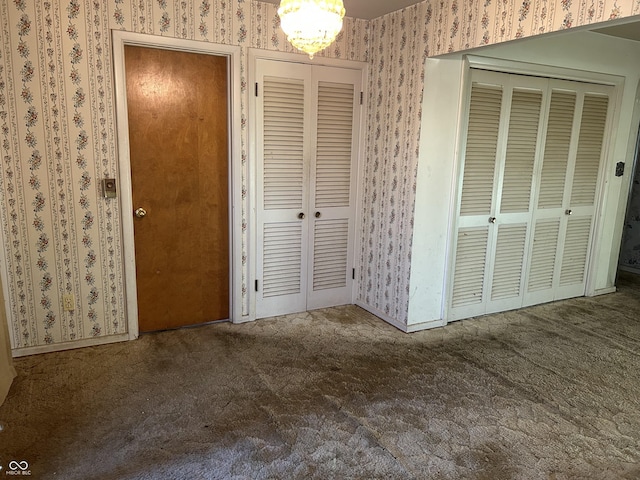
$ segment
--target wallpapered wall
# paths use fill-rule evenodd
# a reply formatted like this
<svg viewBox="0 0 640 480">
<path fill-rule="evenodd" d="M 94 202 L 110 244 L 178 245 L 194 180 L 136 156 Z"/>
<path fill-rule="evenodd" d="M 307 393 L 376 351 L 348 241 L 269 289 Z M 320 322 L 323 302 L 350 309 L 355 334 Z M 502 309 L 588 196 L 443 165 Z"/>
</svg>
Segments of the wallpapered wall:
<svg viewBox="0 0 640 480">
<path fill-rule="evenodd" d="M 45 344 L 120 333 L 126 329 L 123 319 L 123 282 L 119 214 L 116 202 L 98 199 L 98 178 L 115 175 L 115 163 L 112 83 L 109 62 L 108 19 L 101 5 L 90 4 L 86 9 L 77 1 L 65 3 L 15 0 L 0 3 L 1 39 L 0 105 L 2 126 L 2 194 L 0 205 L 8 282 L 11 333 L 14 347 Z M 74 294 L 77 306 L 73 312 L 62 312 L 62 294 Z"/>
<path fill-rule="evenodd" d="M 116 200 L 106 200 L 100 197 L 100 178 L 117 176 L 117 161 L 110 28 L 136 32 L 243 46 L 242 71 L 242 162 L 246 166 L 246 51 L 248 47 L 285 51 L 294 51 L 278 27 L 277 6 L 261 2 L 214 0 L 86 0 L 0 0 L 0 122 L 2 126 L 2 157 L 0 211 L 8 285 L 9 319 L 13 348 L 23 348 L 126 333 L 120 212 Z M 346 19 L 345 27 L 337 42 L 319 56 L 367 61 L 368 20 Z M 75 310 L 69 313 L 62 309 L 63 294 L 74 294 Z M 246 286 L 246 234 L 243 243 Z M 243 311 L 248 312 L 248 299 L 245 293 Z"/>
<path fill-rule="evenodd" d="M 406 323 L 408 310 L 411 245 L 413 231 L 416 178 L 418 157 L 438 168 L 439 159 L 429 157 L 429 152 L 418 152 L 423 84 L 424 80 L 423 59 L 427 57 L 573 27 L 640 14 L 640 1 L 544 0 L 455 0 L 435 1 L 428 0 L 403 10 L 372 20 L 370 27 L 370 79 L 367 145 L 364 190 L 364 210 L 362 234 L 364 240 L 361 262 L 359 301 L 372 310 L 392 318 L 397 323 Z M 419 206 L 415 206 L 416 215 L 420 215 Z"/>
<path fill-rule="evenodd" d="M 0 174 L 0 216 L 7 284 L 10 328 L 14 349 L 125 333 L 121 228 L 117 201 L 100 198 L 99 179 L 117 175 L 114 103 L 110 38 L 110 28 L 242 46 L 242 156 L 246 194 L 246 117 L 248 97 L 245 80 L 247 47 L 293 52 L 279 28 L 275 5 L 241 0 L 0 0 L 0 111 L 2 163 Z M 371 63 L 367 140 L 364 181 L 363 248 L 360 295 L 362 302 L 402 322 L 406 319 L 410 253 L 423 79 L 422 64 L 426 56 L 640 13 L 640 1 L 504 0 L 429 0 L 415 6 L 371 21 L 348 19 L 338 41 L 320 56 L 367 61 Z M 243 312 L 248 312 L 245 233 L 244 237 Z M 62 295 L 73 294 L 76 304 L 73 312 L 62 311 Z"/>
</svg>

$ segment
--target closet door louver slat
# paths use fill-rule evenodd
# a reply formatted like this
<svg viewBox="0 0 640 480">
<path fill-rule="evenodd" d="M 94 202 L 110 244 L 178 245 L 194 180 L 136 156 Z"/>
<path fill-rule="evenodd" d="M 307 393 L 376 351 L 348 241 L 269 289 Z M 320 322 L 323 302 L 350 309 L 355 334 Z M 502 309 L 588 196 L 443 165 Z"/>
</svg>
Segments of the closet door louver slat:
<svg viewBox="0 0 640 480">
<path fill-rule="evenodd" d="M 317 137 L 315 196 L 315 208 L 349 206 L 351 181 L 352 137 L 354 89 L 352 84 L 319 82 L 318 93 Z"/>
<path fill-rule="evenodd" d="M 538 201 L 538 208 L 562 208 L 566 174 L 570 148 L 576 99 L 576 92 L 553 91 L 551 95 L 551 102 L 549 112 L 539 196 Z"/>
<path fill-rule="evenodd" d="M 585 217 L 581 218 L 571 218 L 568 222 L 563 252 L 561 272 L 560 275 L 560 286 L 582 284 L 584 281 L 586 261 L 589 248 L 590 233 L 591 227 L 591 217 Z"/>
<path fill-rule="evenodd" d="M 594 202 L 601 156 L 608 104 L 608 97 L 585 94 L 582 116 L 571 197 L 571 207 L 586 206 L 591 206 Z"/>
<path fill-rule="evenodd" d="M 460 229 L 458 233 L 455 264 L 452 303 L 453 308 L 483 303 L 483 290 L 485 278 L 485 272 L 487 251 L 488 231 L 487 227 Z"/>
<path fill-rule="evenodd" d="M 502 88 L 474 83 L 472 87 L 467 135 L 462 193 L 460 208 L 460 215 L 489 214 L 491 208 L 498 138 L 502 101 Z"/>
<path fill-rule="evenodd" d="M 263 202 L 265 210 L 284 209 L 301 209 L 303 205 L 304 153 L 304 84 L 302 80 L 288 80 L 279 78 L 265 77 L 264 81 L 263 102 L 264 168 L 263 166 L 264 184 Z"/>
<path fill-rule="evenodd" d="M 270 297 L 295 294 L 301 292 L 302 238 L 302 224 L 297 222 L 264 225 L 263 281 L 263 297 Z"/>
<path fill-rule="evenodd" d="M 535 224 L 533 236 L 533 243 L 530 264 L 529 276 L 527 286 L 527 292 L 534 292 L 553 288 L 554 273 L 560 228 L 560 220 L 557 218 L 548 220 L 538 220 Z"/>
<path fill-rule="evenodd" d="M 529 210 L 534 165 L 536 152 L 538 128 L 542 99 L 542 93 L 538 91 L 520 90 L 513 91 L 505 162 L 501 204 L 500 209 L 501 213 L 524 212 Z"/>
<path fill-rule="evenodd" d="M 333 288 L 338 288 L 346 286 L 347 280 L 348 239 L 349 227 L 347 218 L 338 220 L 319 220 L 315 222 L 314 228 L 313 289 L 318 290 Z"/>
<path fill-rule="evenodd" d="M 491 297 L 491 301 L 501 300 L 509 298 L 519 297 L 521 293 L 521 282 L 526 241 L 527 225 L 502 225 L 498 227 L 497 241 L 492 282 Z"/>
</svg>

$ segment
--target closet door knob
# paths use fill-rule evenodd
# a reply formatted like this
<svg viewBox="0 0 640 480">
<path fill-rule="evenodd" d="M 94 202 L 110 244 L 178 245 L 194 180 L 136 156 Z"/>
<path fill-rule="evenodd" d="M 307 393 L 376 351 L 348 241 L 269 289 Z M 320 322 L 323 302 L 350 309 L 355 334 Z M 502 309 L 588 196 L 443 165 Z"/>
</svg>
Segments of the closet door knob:
<svg viewBox="0 0 640 480">
<path fill-rule="evenodd" d="M 495 224 L 497 219 L 496 218 L 496 217 L 491 216 L 493 217 L 489 217 L 488 221 L 490 222 L 488 223 Z"/>
<path fill-rule="evenodd" d="M 316 218 L 320 218 L 321 216 L 321 212 L 317 211 L 316 213 L 315 211 L 315 216 Z"/>
<path fill-rule="evenodd" d="M 304 219 L 305 218 L 305 214 L 302 212 L 301 211 L 298 215 L 299 220 L 300 219 Z"/>
<path fill-rule="evenodd" d="M 565 209 L 565 214 L 568 215 L 572 215 L 572 213 L 573 213 L 571 209 L 567 209 L 566 211 Z"/>
</svg>

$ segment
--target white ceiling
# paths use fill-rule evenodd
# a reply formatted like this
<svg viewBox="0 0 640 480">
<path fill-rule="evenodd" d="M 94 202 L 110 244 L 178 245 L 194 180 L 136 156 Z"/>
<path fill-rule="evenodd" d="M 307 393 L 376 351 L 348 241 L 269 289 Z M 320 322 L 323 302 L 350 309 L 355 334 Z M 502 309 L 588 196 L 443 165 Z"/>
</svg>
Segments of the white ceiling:
<svg viewBox="0 0 640 480">
<path fill-rule="evenodd" d="M 366 19 L 370 20 L 421 2 L 422 0 L 343 0 L 347 16 L 354 18 Z M 603 34 L 638 41 L 640 41 L 640 22 L 630 22 L 599 28 L 594 28 L 593 31 Z M 281 0 L 259 0 L 278 5 Z"/>
<path fill-rule="evenodd" d="M 595 32 L 608 35 L 631 40 L 640 41 L 640 22 L 632 22 L 605 27 L 592 30 Z"/>
<path fill-rule="evenodd" d="M 377 18 L 391 12 L 396 11 L 414 4 L 420 3 L 423 0 L 343 0 L 346 12 L 346 16 L 354 18 L 369 19 Z M 278 0 L 262 0 L 277 5 L 281 2 Z"/>
</svg>

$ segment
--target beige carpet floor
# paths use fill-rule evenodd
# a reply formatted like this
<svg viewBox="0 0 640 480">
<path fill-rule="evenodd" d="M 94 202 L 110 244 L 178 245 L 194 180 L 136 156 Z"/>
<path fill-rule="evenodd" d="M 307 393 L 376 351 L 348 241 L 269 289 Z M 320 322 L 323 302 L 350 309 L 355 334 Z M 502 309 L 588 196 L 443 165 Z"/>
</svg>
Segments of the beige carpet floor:
<svg viewBox="0 0 640 480">
<path fill-rule="evenodd" d="M 16 359 L 18 376 L 0 413 L 0 463 L 3 477 L 10 461 L 27 461 L 33 478 L 105 479 L 640 479 L 640 279 L 624 274 L 617 293 L 594 298 L 581 298 L 458 322 L 444 328 L 407 335 L 352 305 L 238 325 L 220 324 L 145 335 L 136 341 Z"/>
</svg>

